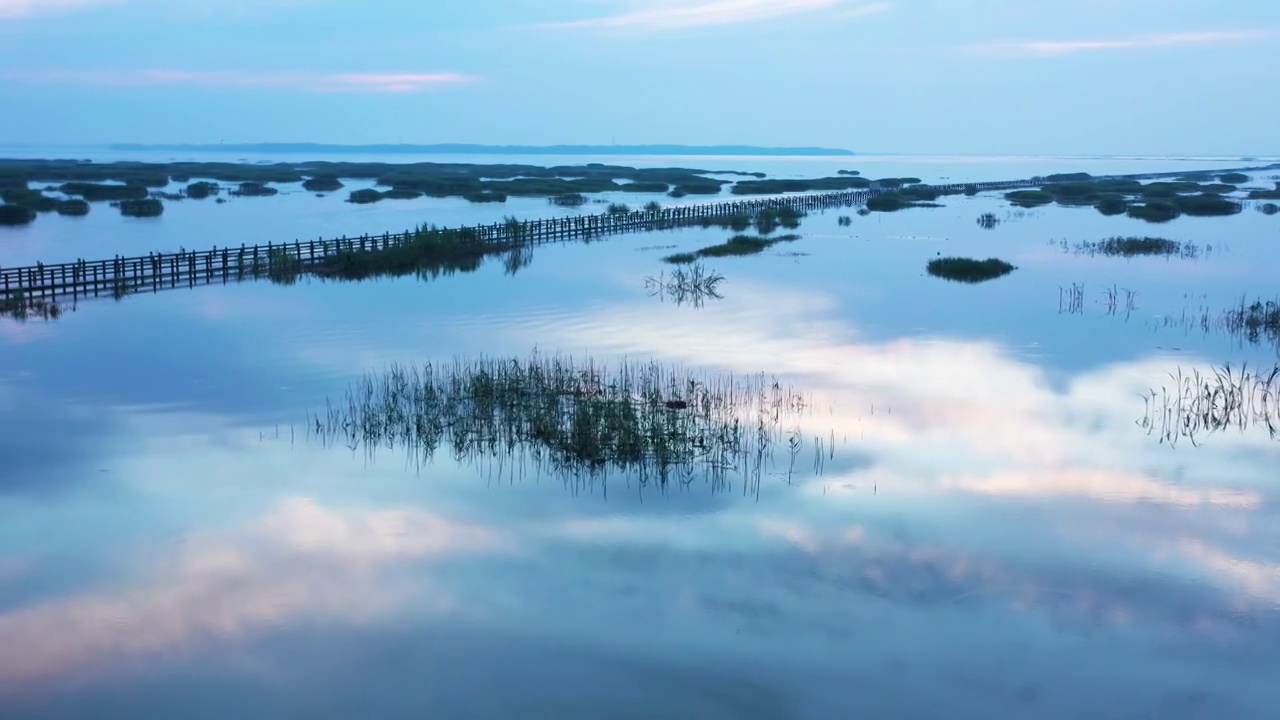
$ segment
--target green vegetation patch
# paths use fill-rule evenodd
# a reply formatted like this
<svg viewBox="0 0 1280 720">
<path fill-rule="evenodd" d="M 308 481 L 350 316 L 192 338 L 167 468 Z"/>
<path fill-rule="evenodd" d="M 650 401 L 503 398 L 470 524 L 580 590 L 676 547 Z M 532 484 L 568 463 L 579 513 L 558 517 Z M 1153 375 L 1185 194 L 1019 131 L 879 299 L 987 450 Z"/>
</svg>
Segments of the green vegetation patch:
<svg viewBox="0 0 1280 720">
<path fill-rule="evenodd" d="M 1054 202 L 1056 198 L 1052 193 L 1042 190 L 1020 190 L 1006 193 L 1005 198 L 1015 205 L 1027 208 L 1042 206 Z"/>
<path fill-rule="evenodd" d="M 302 185 L 304 189 L 314 192 L 333 192 L 341 189 L 345 186 L 337 177 L 329 176 L 316 176 L 304 180 Z"/>
<path fill-rule="evenodd" d="M 1181 214 L 1179 208 L 1171 202 L 1157 201 L 1152 201 L 1142 204 L 1129 206 L 1126 212 L 1129 217 L 1155 223 L 1162 223 L 1171 221 L 1178 218 Z"/>
<path fill-rule="evenodd" d="M 162 215 L 164 208 L 163 203 L 159 200 L 151 198 L 143 198 L 145 199 L 124 200 L 119 203 L 119 209 L 122 216 L 131 217 L 157 217 Z"/>
<path fill-rule="evenodd" d="M 999 278 L 1009 274 L 1015 270 L 1015 266 L 1000 259 L 990 258 L 983 260 L 955 257 L 946 257 L 933 259 L 927 264 L 927 272 L 933 276 L 953 281 L 967 283 L 979 283 Z"/>
<path fill-rule="evenodd" d="M 59 190 L 67 195 L 78 196 L 90 202 L 99 201 L 116 202 L 148 198 L 149 192 L 148 187 L 138 184 L 106 184 L 83 182 L 68 182 L 60 186 Z"/>
<path fill-rule="evenodd" d="M 245 197 L 263 197 L 276 195 L 279 191 L 278 189 L 258 182 L 241 182 L 237 189 L 231 191 L 231 195 Z"/>
<path fill-rule="evenodd" d="M 58 202 L 56 211 L 59 215 L 68 216 L 84 216 L 88 214 L 90 210 L 90 206 L 87 201 L 80 199 L 71 199 Z"/>
<path fill-rule="evenodd" d="M 199 181 L 186 186 L 184 193 L 188 198 L 195 199 L 204 199 L 213 196 L 217 196 L 221 191 L 221 187 L 216 183 L 205 181 Z"/>
<path fill-rule="evenodd" d="M 1250 177 L 1242 173 L 1226 173 L 1224 174 L 1218 175 L 1218 180 L 1223 183 L 1235 185 L 1239 185 L 1250 181 Z"/>
<path fill-rule="evenodd" d="M 1271 200 L 1273 199 L 1280 200 L 1280 182 L 1278 182 L 1273 190 L 1254 190 L 1249 193 L 1248 197 L 1251 199 L 1266 199 Z"/>
<path fill-rule="evenodd" d="M 792 234 L 770 237 L 739 235 L 735 236 L 725 243 L 705 247 L 693 253 L 679 253 L 668 256 L 662 259 L 667 263 L 678 264 L 693 262 L 698 258 L 740 256 L 757 254 L 778 243 L 798 240 L 800 236 Z"/>
<path fill-rule="evenodd" d="M 731 193 L 737 195 L 780 194 L 790 192 L 834 191 L 869 188 L 872 182 L 862 177 L 846 176 L 812 179 L 774 179 L 739 181 L 732 186 Z"/>
<path fill-rule="evenodd" d="M 1085 242 L 1080 244 L 1077 249 L 1082 252 L 1112 256 L 1128 257 L 1141 256 L 1168 256 L 1180 254 L 1182 250 L 1182 244 L 1176 241 L 1158 237 L 1132 237 L 1113 237 L 1095 242 Z"/>
<path fill-rule="evenodd" d="M 24 205 L 11 204 L 7 203 L 0 206 L 0 225 L 16 226 L 29 224 L 36 219 L 36 212 L 32 209 Z"/>
</svg>

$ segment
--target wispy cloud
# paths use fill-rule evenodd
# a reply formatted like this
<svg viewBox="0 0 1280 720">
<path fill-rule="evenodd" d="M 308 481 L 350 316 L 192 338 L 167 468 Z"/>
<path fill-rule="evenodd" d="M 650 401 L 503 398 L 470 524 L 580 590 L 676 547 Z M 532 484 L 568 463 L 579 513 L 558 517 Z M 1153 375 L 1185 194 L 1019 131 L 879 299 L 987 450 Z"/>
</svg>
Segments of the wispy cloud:
<svg viewBox="0 0 1280 720">
<path fill-rule="evenodd" d="M 320 73 L 304 71 L 199 71 L 172 69 L 146 69 L 142 70 L 107 71 L 44 70 L 0 72 L 0 80 L 24 82 L 50 82 L 105 86 L 185 85 L 198 86 L 275 88 L 311 92 L 353 92 L 416 93 L 447 86 L 470 83 L 479 79 L 473 76 L 450 72 L 422 73 Z"/>
<path fill-rule="evenodd" d="M 968 46 L 970 50 L 986 53 L 1009 55 L 1021 55 L 1055 56 L 1094 50 L 1135 49 L 1188 45 L 1217 44 L 1252 41 L 1267 37 L 1268 33 L 1261 31 L 1206 31 L 1175 33 L 1149 34 L 1125 38 L 1062 40 L 1007 40 Z"/>
<path fill-rule="evenodd" d="M 856 0 L 717 0 L 694 2 L 683 0 L 649 0 L 638 5 L 632 10 L 611 15 L 572 21 L 542 24 L 538 27 L 564 28 L 680 29 L 767 20 L 795 14 L 842 7 L 851 9 L 846 15 L 863 15 L 881 11 L 890 7 L 888 2 L 867 3 Z"/>
<path fill-rule="evenodd" d="M 112 4 L 121 0 L 0 0 L 0 20 L 22 18 L 39 14 L 46 14 L 75 9 L 88 6 Z"/>
</svg>

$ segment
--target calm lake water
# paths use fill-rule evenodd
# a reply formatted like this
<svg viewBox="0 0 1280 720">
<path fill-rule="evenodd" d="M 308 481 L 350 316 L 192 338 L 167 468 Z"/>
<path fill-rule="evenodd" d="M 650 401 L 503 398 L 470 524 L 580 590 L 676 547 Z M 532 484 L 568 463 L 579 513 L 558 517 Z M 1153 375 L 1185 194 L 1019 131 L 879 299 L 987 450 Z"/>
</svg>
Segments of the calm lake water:
<svg viewBox="0 0 1280 720">
<path fill-rule="evenodd" d="M 651 293 L 645 279 L 672 271 L 661 256 L 726 240 L 729 231 L 692 229 L 541 248 L 513 275 L 495 258 L 473 273 L 355 283 L 241 284 L 83 302 L 56 321 L 0 319 L 0 716 L 7 718 L 557 717 L 562 718 L 1274 718 L 1280 693 L 1280 446 L 1257 411 L 1219 432 L 1179 433 L 1178 378 L 1224 366 L 1269 371 L 1280 359 L 1275 342 L 1228 331 L 1219 314 L 1242 301 L 1279 299 L 1280 216 L 1186 217 L 1161 225 L 1071 208 L 1014 209 L 998 196 L 943 198 L 944 207 L 858 217 L 849 210 L 806 217 L 798 239 L 757 256 L 710 259 L 722 296 L 694 304 Z M 774 378 L 808 398 L 760 475 L 711 483 L 701 470 L 665 486 L 630 475 L 582 476 L 444 442 L 428 463 L 401 448 L 353 449 L 314 437 L 315 418 L 369 372 L 461 358 L 527 359 L 535 352 L 614 366 L 625 361 L 680 366 L 703 377 Z M 161 219 L 127 220 L 100 204 L 85 219 L 44 215 L 25 229 L 0 228 L 0 265 L 400 229 L 422 222 L 450 225 L 565 213 L 538 199 L 493 206 L 427 199 L 358 206 L 294 190 L 272 198 L 170 203 Z M 1083 170 L 1094 174 L 1242 166 L 1241 159 L 871 158 L 453 158 L 455 162 L 671 164 L 809 178 L 855 168 L 867 175 L 984 180 Z M 1075 244 L 1116 235 L 1157 235 L 1194 245 L 1194 257 L 1124 259 L 1077 252 Z M 1009 276 L 973 287 L 926 276 L 925 263 L 941 254 L 1004 258 L 1019 268 Z M 993 230 L 975 222 L 989 211 L 1001 220 Z M 1275 401 L 1255 391 L 1253 411 Z"/>
</svg>

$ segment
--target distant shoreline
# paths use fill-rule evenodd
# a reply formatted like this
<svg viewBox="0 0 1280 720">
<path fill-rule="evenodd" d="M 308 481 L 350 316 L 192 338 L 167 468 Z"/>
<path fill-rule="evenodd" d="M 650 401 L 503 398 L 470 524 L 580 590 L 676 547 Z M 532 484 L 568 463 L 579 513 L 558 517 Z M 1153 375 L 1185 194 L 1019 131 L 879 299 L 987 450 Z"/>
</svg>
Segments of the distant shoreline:
<svg viewBox="0 0 1280 720">
<path fill-rule="evenodd" d="M 453 144 L 386 144 L 352 145 L 306 143 L 174 144 L 136 144 L 120 143 L 107 146 L 113 151 L 222 152 L 253 153 L 373 153 L 404 154 L 579 155 L 619 156 L 638 155 L 733 156 L 831 156 L 850 157 L 857 154 L 849 150 L 817 147 L 760 147 L 744 145 L 695 146 L 691 145 L 554 145 L 548 146 Z"/>
</svg>

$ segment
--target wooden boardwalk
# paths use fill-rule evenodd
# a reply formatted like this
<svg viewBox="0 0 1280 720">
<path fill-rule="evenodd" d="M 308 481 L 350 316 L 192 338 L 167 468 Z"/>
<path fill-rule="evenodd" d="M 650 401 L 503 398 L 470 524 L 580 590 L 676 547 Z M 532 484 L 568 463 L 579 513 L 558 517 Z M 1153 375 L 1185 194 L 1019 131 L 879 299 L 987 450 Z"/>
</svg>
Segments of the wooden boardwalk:
<svg viewBox="0 0 1280 720">
<path fill-rule="evenodd" d="M 286 272 L 295 277 L 336 254 L 382 250 L 411 242 L 414 231 L 381 234 L 164 253 L 7 268 L 0 268 L 0 302 L 19 303 L 54 302 L 101 296 L 117 297 L 169 288 L 277 277 Z M 624 233 L 657 231 L 702 225 L 736 215 L 755 216 L 764 209 L 786 207 L 807 212 L 864 205 L 871 196 L 893 190 L 867 189 L 820 193 L 807 193 L 746 200 L 733 200 L 673 206 L 659 210 L 581 215 L 470 227 L 484 253 L 564 241 L 583 240 Z M 1032 180 L 932 185 L 937 190 L 952 192 L 975 186 L 979 191 L 1000 190 L 1042 185 Z M 276 265 L 288 263 L 287 269 Z"/>
</svg>

